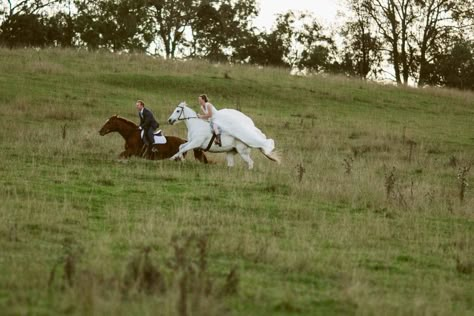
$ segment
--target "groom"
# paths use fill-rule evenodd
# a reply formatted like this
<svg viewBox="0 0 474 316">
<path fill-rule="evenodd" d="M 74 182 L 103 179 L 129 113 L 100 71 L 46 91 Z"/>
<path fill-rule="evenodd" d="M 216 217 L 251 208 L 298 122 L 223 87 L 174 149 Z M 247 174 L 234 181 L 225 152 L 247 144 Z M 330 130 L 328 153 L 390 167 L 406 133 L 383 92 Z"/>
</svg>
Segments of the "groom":
<svg viewBox="0 0 474 316">
<path fill-rule="evenodd" d="M 136 106 L 140 119 L 139 129 L 144 131 L 144 135 L 143 139 L 144 143 L 147 147 L 146 153 L 147 157 L 153 147 L 154 141 L 154 131 L 159 127 L 159 123 L 155 119 L 153 113 L 149 109 L 145 108 L 144 102 L 141 100 L 137 100 Z"/>
</svg>

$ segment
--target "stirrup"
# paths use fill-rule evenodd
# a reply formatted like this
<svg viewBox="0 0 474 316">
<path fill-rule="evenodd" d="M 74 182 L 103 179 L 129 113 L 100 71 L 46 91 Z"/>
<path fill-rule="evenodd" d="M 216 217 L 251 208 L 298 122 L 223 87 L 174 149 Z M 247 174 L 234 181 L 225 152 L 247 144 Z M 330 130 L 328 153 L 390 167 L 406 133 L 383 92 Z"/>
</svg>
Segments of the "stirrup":
<svg viewBox="0 0 474 316">
<path fill-rule="evenodd" d="M 140 150 L 140 155 L 141 157 L 145 157 L 148 151 L 148 148 L 146 144 L 145 143 L 142 147 L 141 152 Z"/>
</svg>

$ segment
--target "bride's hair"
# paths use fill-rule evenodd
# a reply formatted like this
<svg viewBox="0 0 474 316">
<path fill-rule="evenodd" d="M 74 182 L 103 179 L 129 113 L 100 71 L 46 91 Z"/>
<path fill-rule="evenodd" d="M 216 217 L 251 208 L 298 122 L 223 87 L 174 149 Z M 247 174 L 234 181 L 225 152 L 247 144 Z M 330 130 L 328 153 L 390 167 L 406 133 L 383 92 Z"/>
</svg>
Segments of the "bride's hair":
<svg viewBox="0 0 474 316">
<path fill-rule="evenodd" d="M 205 102 L 208 102 L 208 98 L 206 94 L 202 94 L 198 97 L 202 98 Z"/>
</svg>

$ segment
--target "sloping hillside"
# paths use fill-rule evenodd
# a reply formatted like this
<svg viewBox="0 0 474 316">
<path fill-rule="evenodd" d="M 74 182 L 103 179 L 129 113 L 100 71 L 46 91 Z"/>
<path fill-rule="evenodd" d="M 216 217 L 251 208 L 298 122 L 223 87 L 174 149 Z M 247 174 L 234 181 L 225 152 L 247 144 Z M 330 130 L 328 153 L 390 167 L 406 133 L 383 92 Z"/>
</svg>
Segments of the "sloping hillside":
<svg viewBox="0 0 474 316">
<path fill-rule="evenodd" d="M 472 190 L 474 153 L 474 94 L 451 90 L 399 88 L 335 77 L 300 77 L 288 75 L 285 70 L 215 64 L 196 61 L 168 61 L 140 55 L 119 55 L 61 50 L 0 50 L 0 251 L 0 309 L 7 314 L 147 314 L 180 315 L 401 314 L 467 315 L 473 313 L 474 194 Z M 249 172 L 237 156 L 237 167 L 228 170 L 223 155 L 207 154 L 213 163 L 205 166 L 189 158 L 184 163 L 137 159 L 118 161 L 117 156 L 124 149 L 120 134 L 98 135 L 99 128 L 114 113 L 137 122 L 135 99 L 143 99 L 153 110 L 167 135 L 187 136 L 184 124 L 170 126 L 165 123 L 178 102 L 185 101 L 197 111 L 197 96 L 205 92 L 218 108 L 234 107 L 251 116 L 262 131 L 275 140 L 283 164 L 276 165 L 254 149 L 255 170 Z"/>
</svg>

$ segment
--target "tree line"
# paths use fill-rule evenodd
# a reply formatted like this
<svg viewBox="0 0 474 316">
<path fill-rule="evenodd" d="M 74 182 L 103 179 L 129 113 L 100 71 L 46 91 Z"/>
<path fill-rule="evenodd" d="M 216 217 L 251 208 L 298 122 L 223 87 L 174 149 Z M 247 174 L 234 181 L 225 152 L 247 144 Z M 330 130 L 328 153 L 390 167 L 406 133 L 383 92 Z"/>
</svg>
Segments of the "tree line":
<svg viewBox="0 0 474 316">
<path fill-rule="evenodd" d="M 322 25 L 310 13 L 290 11 L 277 15 L 271 30 L 259 30 L 253 23 L 258 14 L 258 3 L 254 0 L 17 0 L 4 0 L 0 12 L 0 45 L 11 48 L 20 47 L 84 47 L 90 50 L 104 49 L 115 52 L 144 52 L 168 58 L 201 58 L 219 62 L 245 63 L 258 65 L 283 67 L 308 73 L 318 72 L 335 73 L 374 79 L 390 76 L 399 84 L 415 83 L 419 86 L 430 85 L 453 87 L 463 89 L 474 89 L 474 1 L 446 0 L 345 0 L 348 14 L 342 27 L 337 30 L 330 30 Z"/>
</svg>

